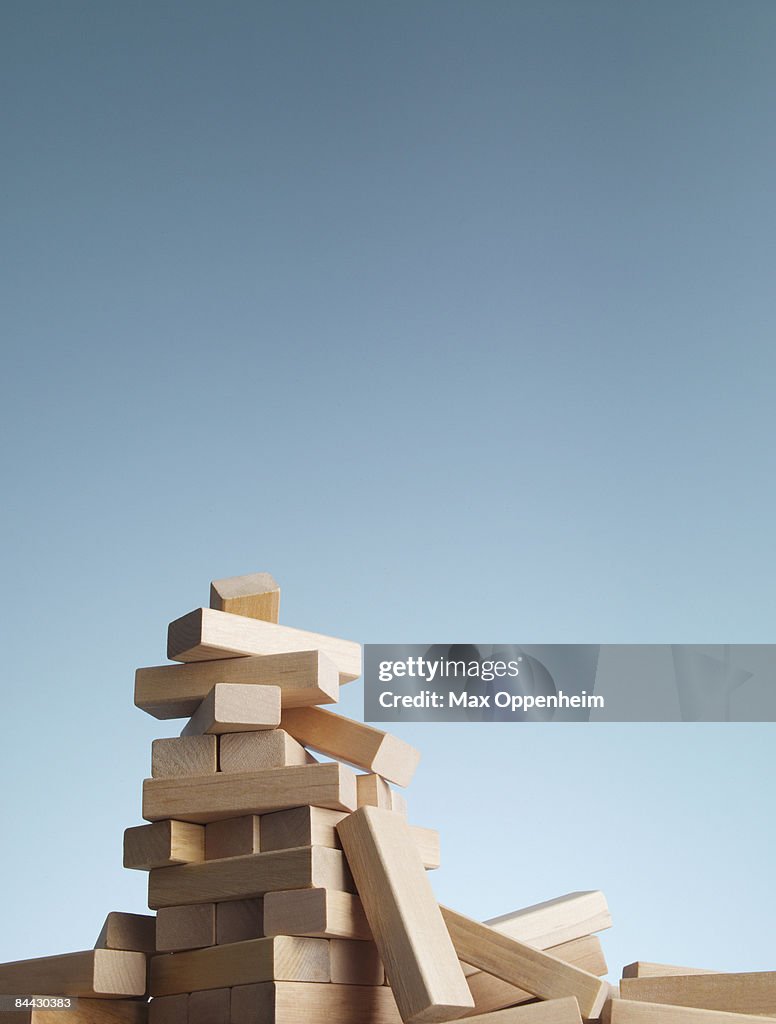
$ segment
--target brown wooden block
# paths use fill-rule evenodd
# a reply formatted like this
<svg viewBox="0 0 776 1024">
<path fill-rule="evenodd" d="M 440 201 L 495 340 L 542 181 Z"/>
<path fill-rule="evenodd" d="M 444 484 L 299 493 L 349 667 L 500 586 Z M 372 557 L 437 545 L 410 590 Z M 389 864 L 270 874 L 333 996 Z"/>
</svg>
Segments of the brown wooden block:
<svg viewBox="0 0 776 1024">
<path fill-rule="evenodd" d="M 157 666 L 137 669 L 135 679 L 135 705 L 158 719 L 188 718 L 194 713 L 215 684 L 220 682 L 256 685 L 275 685 L 280 687 L 282 707 L 290 707 L 336 703 L 339 698 L 339 672 L 336 665 L 317 649 L 270 655 L 234 658 L 186 664 Z"/>
<path fill-rule="evenodd" d="M 352 882 L 342 852 L 322 847 L 305 847 L 296 849 L 257 854 L 154 870 L 149 875 L 149 907 L 156 908 L 261 897 L 272 890 L 321 887 L 346 891 L 352 888 Z"/>
<path fill-rule="evenodd" d="M 0 995 L 33 994 L 104 998 L 116 998 L 124 996 L 143 996 L 146 990 L 146 956 L 141 952 L 98 949 L 0 964 Z"/>
<path fill-rule="evenodd" d="M 221 735 L 219 741 L 219 764 L 221 772 L 242 772 L 315 763 L 316 759 L 300 744 L 284 730 L 278 728 L 271 730 L 225 734 Z"/>
<path fill-rule="evenodd" d="M 86 998 L 79 998 L 78 1002 L 72 1009 L 8 1010 L 0 1010 L 0 1024 L 145 1024 L 148 1020 L 147 1004 L 137 1000 Z"/>
<path fill-rule="evenodd" d="M 552 999 L 572 996 L 577 999 L 584 1019 L 598 1017 L 608 996 L 608 986 L 597 977 L 535 948 L 508 937 L 490 927 L 443 907 L 442 914 L 454 946 L 461 960 L 521 988 L 542 999 Z"/>
<path fill-rule="evenodd" d="M 241 817 L 212 822 L 205 826 L 205 860 L 212 860 L 261 852 L 260 839 L 260 815 L 246 815 Z"/>
<path fill-rule="evenodd" d="M 194 735 L 184 737 L 168 738 L 153 740 L 151 777 L 192 776 L 216 773 L 218 766 L 217 748 L 218 742 L 216 736 L 206 735 Z"/>
<path fill-rule="evenodd" d="M 776 1016 L 776 972 L 727 973 L 623 979 L 619 985 L 622 999 L 729 1012 L 766 1016 Z"/>
<path fill-rule="evenodd" d="M 528 1006 L 512 1007 L 484 1014 L 468 1017 L 467 1021 L 471 1024 L 581 1024 L 581 1018 L 577 1001 L 572 997 L 557 999 L 534 1003 Z"/>
<path fill-rule="evenodd" d="M 230 1000 L 231 990 L 227 988 L 219 988 L 193 992 L 189 995 L 188 1008 L 188 1024 L 230 1024 Z"/>
<path fill-rule="evenodd" d="M 142 915 L 119 912 L 110 912 L 107 916 L 95 944 L 95 949 L 111 949 L 149 953 L 155 952 L 155 917 L 148 915 Z"/>
<path fill-rule="evenodd" d="M 400 1013 L 405 1022 L 432 1022 L 456 1019 L 474 1006 L 472 998 L 408 826 L 400 815 L 371 807 L 363 807 L 338 823 L 338 833 Z"/>
<path fill-rule="evenodd" d="M 330 944 L 331 983 L 353 985 L 382 985 L 385 978 L 384 968 L 375 944 L 370 941 L 357 941 L 346 939 L 331 939 Z"/>
<path fill-rule="evenodd" d="M 263 925 L 263 905 L 264 901 L 260 898 L 218 903 L 216 909 L 216 940 L 218 944 L 224 944 L 265 937 L 265 931 Z M 292 934 L 287 931 L 283 934 Z"/>
<path fill-rule="evenodd" d="M 284 709 L 280 725 L 301 743 L 322 753 L 353 765 L 402 786 L 407 786 L 415 773 L 420 757 L 419 751 L 400 739 L 366 724 L 354 721 L 318 707 Z"/>
<path fill-rule="evenodd" d="M 677 1006 L 666 1004 L 658 1004 L 620 999 L 612 999 L 605 1006 L 602 1018 L 603 1024 L 754 1024 L 755 1021 L 772 1019 L 745 1014 Z"/>
<path fill-rule="evenodd" d="M 612 921 L 604 894 L 598 890 L 574 892 L 490 919 L 485 923 L 496 930 L 519 941 L 544 949 L 611 927 Z"/>
<path fill-rule="evenodd" d="M 346 766 L 335 763 L 324 763 L 244 773 L 218 773 L 212 776 L 206 776 L 145 780 L 143 786 L 143 816 L 150 821 L 170 818 L 204 824 L 211 821 L 251 814 L 259 814 L 308 804 L 346 811 L 356 807 L 355 774 Z"/>
<path fill-rule="evenodd" d="M 216 683 L 202 702 L 181 733 L 182 738 L 207 734 L 216 735 L 277 728 L 280 722 L 281 708 L 281 692 L 279 687 L 270 685 L 260 686 L 235 683 Z"/>
<path fill-rule="evenodd" d="M 324 940 L 303 937 L 276 937 L 251 940 L 181 953 L 171 956 L 157 956 L 151 959 L 151 995 L 166 995 L 249 984 L 273 979 L 316 982 L 328 982 L 330 972 L 328 943 Z"/>
<path fill-rule="evenodd" d="M 357 678 L 361 675 L 361 646 L 357 643 L 210 609 L 199 608 L 171 623 L 168 629 L 168 658 L 173 661 L 196 662 L 242 656 L 280 654 L 302 651 L 319 650 L 337 666 L 341 684 Z"/>
<path fill-rule="evenodd" d="M 623 967 L 622 976 L 625 979 L 644 977 L 661 977 L 677 975 L 691 975 L 720 973 L 712 970 L 663 964 L 651 962 L 638 961 Z"/>
<path fill-rule="evenodd" d="M 281 850 L 300 846 L 315 845 L 341 849 L 335 826 L 347 816 L 347 811 L 329 809 L 317 806 L 300 806 L 286 810 L 262 815 L 261 835 L 262 851 Z"/>
<path fill-rule="evenodd" d="M 314 937 L 338 938 L 370 941 L 372 937 L 360 900 L 355 895 L 330 889 L 314 888 L 271 892 L 266 895 L 264 901 L 264 930 L 267 935 L 306 935 Z"/>
<path fill-rule="evenodd" d="M 392 992 L 389 987 L 353 986 L 308 983 L 279 982 L 272 984 L 257 984 L 232 988 L 232 1024 L 402 1024 Z"/>
<path fill-rule="evenodd" d="M 179 995 L 160 997 L 151 1000 L 149 1004 L 149 1017 L 148 1024 L 187 1024 L 188 1018 L 188 994 L 179 994 Z"/>
<path fill-rule="evenodd" d="M 216 942 L 215 911 L 215 904 L 209 902 L 196 904 L 164 907 L 157 912 L 156 947 L 158 952 L 173 952 L 211 946 Z"/>
<path fill-rule="evenodd" d="M 204 860 L 205 852 L 205 830 L 203 826 L 186 822 L 171 820 L 163 820 L 151 824 L 128 828 L 124 834 L 124 868 L 148 870 L 187 863 L 194 863 Z"/>
<path fill-rule="evenodd" d="M 210 608 L 221 611 L 276 623 L 279 617 L 280 588 L 270 573 L 261 572 L 212 581 L 210 588 Z"/>
<path fill-rule="evenodd" d="M 382 777 L 373 773 L 356 775 L 358 806 L 373 806 L 383 809 L 391 810 L 407 817 L 407 804 L 404 797 L 392 789 Z"/>
</svg>

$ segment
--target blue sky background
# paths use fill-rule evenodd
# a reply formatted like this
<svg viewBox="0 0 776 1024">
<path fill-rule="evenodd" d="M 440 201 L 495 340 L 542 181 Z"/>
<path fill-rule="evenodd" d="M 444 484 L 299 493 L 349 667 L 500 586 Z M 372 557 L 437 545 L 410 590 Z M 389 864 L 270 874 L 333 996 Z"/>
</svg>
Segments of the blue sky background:
<svg viewBox="0 0 776 1024">
<path fill-rule="evenodd" d="M 175 732 L 132 708 L 133 668 L 164 661 L 166 623 L 207 600 L 209 579 L 266 568 L 283 583 L 283 621 L 368 642 L 766 642 L 774 640 L 774 106 L 776 6 L 769 2 L 351 2 L 5 2 L 0 10 L 3 358 L 0 379 L 3 568 L 2 919 L 0 961 L 89 947 L 109 909 L 142 910 L 146 876 L 121 869 L 122 830 L 138 822 L 151 738 Z M 441 828 L 444 863 L 434 882 L 442 900 L 482 918 L 578 888 L 604 888 L 617 924 L 604 940 L 613 972 L 637 958 L 731 970 L 773 968 L 773 726 L 421 725 L 396 729 L 425 753 L 409 795 L 413 822 Z M 342 710 L 359 714 L 359 683 L 349 687 Z"/>
</svg>

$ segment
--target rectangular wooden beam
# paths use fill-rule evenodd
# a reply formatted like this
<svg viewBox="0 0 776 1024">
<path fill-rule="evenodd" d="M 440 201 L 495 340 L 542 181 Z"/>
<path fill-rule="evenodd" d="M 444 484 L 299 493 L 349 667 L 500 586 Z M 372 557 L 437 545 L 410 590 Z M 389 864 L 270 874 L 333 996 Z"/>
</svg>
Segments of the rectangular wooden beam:
<svg viewBox="0 0 776 1024">
<path fill-rule="evenodd" d="M 205 857 L 205 830 L 203 826 L 186 822 L 171 820 L 164 820 L 150 824 L 128 828 L 124 834 L 124 867 L 129 869 L 148 870 L 193 862 L 202 862 Z"/>
<path fill-rule="evenodd" d="M 641 961 L 637 961 L 623 967 L 622 974 L 623 979 L 638 978 L 649 978 L 679 975 L 691 975 L 720 973 L 712 970 Z"/>
<path fill-rule="evenodd" d="M 496 930 L 517 940 L 544 949 L 611 927 L 612 921 L 604 894 L 598 890 L 574 892 L 490 919 L 485 923 Z"/>
<path fill-rule="evenodd" d="M 246 815 L 238 818 L 226 819 L 212 822 L 205 826 L 205 860 L 213 860 L 261 852 L 260 837 L 260 815 Z"/>
<path fill-rule="evenodd" d="M 207 902 L 182 906 L 172 906 L 159 909 L 156 919 L 156 948 L 158 952 L 176 952 L 210 946 L 216 943 L 216 904 Z"/>
<path fill-rule="evenodd" d="M 576 1000 L 572 997 L 537 1002 L 528 1006 L 507 1008 L 466 1018 L 469 1024 L 581 1024 L 581 1017 Z"/>
<path fill-rule="evenodd" d="M 313 888 L 270 892 L 266 894 L 264 901 L 264 927 L 266 935 L 305 935 L 313 937 L 337 938 L 370 941 L 372 937 L 361 902 L 356 895 L 326 888 Z"/>
<path fill-rule="evenodd" d="M 110 911 L 95 943 L 95 949 L 111 949 L 149 953 L 155 952 L 155 932 L 156 922 L 153 916 Z"/>
<path fill-rule="evenodd" d="M 760 1021 L 764 1022 L 771 1019 L 742 1013 L 736 1013 L 627 1000 L 614 998 L 606 1004 L 601 1020 L 603 1024 L 755 1024 Z"/>
<path fill-rule="evenodd" d="M 654 977 L 643 977 L 621 980 L 620 992 L 623 999 L 690 1007 L 727 1012 L 734 1012 L 765 1016 L 776 1016 L 776 971 L 768 972 L 728 973 Z"/>
<path fill-rule="evenodd" d="M 361 986 L 309 983 L 277 982 L 236 987 L 232 989 L 232 1024 L 402 1024 L 391 989 L 386 986 Z"/>
<path fill-rule="evenodd" d="M 211 581 L 210 590 L 210 607 L 217 610 L 277 623 L 279 616 L 280 588 L 272 576 L 267 571 Z"/>
<path fill-rule="evenodd" d="M 192 736 L 156 739 L 152 743 L 152 764 L 151 773 L 153 778 L 209 774 L 216 773 L 218 766 L 218 741 L 215 736 L 191 735 Z"/>
<path fill-rule="evenodd" d="M 181 737 L 191 737 L 206 734 L 216 735 L 277 728 L 280 722 L 281 706 L 281 692 L 279 687 L 271 685 L 260 686 L 237 683 L 216 683 L 181 732 Z"/>
<path fill-rule="evenodd" d="M 146 990 L 146 956 L 141 952 L 98 949 L 0 964 L 0 994 L 15 995 L 21 994 L 79 996 L 101 998 L 116 998 L 124 996 L 142 996 Z"/>
<path fill-rule="evenodd" d="M 219 737 L 219 769 L 224 772 L 242 772 L 315 763 L 316 759 L 299 743 L 284 730 L 279 728 L 270 730 L 224 734 Z"/>
</svg>

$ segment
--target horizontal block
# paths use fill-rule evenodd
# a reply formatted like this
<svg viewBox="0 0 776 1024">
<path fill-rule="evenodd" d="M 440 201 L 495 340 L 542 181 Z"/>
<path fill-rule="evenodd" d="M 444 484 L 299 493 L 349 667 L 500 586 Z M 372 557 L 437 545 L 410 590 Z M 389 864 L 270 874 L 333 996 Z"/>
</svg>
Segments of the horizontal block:
<svg viewBox="0 0 776 1024">
<path fill-rule="evenodd" d="M 535 1003 L 529 1006 L 513 1007 L 466 1018 L 470 1024 L 580 1024 L 582 1020 L 577 1002 L 574 998 L 568 997 Z"/>
<path fill-rule="evenodd" d="M 222 902 L 216 905 L 216 943 L 225 944 L 249 939 L 265 937 L 263 905 L 264 901 L 260 898 Z M 282 934 L 293 934 L 287 931 Z"/>
<path fill-rule="evenodd" d="M 218 766 L 218 739 L 214 736 L 192 735 L 183 737 L 157 739 L 152 742 L 152 762 L 151 773 L 153 778 L 199 775 L 216 773 Z"/>
<path fill-rule="evenodd" d="M 623 967 L 622 978 L 657 977 L 680 975 L 690 975 L 719 973 L 712 970 L 663 964 L 651 962 L 638 961 Z"/>
<path fill-rule="evenodd" d="M 329 942 L 331 982 L 336 984 L 381 986 L 384 982 L 385 972 L 376 945 L 372 942 L 337 938 Z"/>
<path fill-rule="evenodd" d="M 302 744 L 326 755 L 348 763 L 402 786 L 407 786 L 412 779 L 420 759 L 420 753 L 409 744 L 390 734 L 363 723 L 357 722 L 319 707 L 285 708 L 281 720 L 281 726 Z"/>
<path fill-rule="evenodd" d="M 210 607 L 216 610 L 277 623 L 279 616 L 280 588 L 270 573 L 261 572 L 212 581 L 210 588 Z"/>
<path fill-rule="evenodd" d="M 80 998 L 76 1008 L 56 1010 L 17 1010 L 0 1011 L 0 1024 L 145 1024 L 148 1020 L 147 1004 L 136 1000 Z"/>
<path fill-rule="evenodd" d="M 110 911 L 95 943 L 95 949 L 110 949 L 151 953 L 155 952 L 155 930 L 156 922 L 153 916 Z"/>
<path fill-rule="evenodd" d="M 372 937 L 360 900 L 353 894 L 325 888 L 315 888 L 268 892 L 264 901 L 264 927 L 266 935 L 305 935 L 313 937 L 338 938 L 370 941 Z"/>
<path fill-rule="evenodd" d="M 356 786 L 354 773 L 342 764 L 324 763 L 245 773 L 219 773 L 213 776 L 145 780 L 143 786 L 143 817 L 150 821 L 172 818 L 189 822 L 202 823 L 249 814 L 257 814 L 309 804 L 337 810 L 353 810 L 356 805 Z"/>
<path fill-rule="evenodd" d="M 18 995 L 22 994 L 80 996 L 102 998 L 115 998 L 125 996 L 143 996 L 146 990 L 146 956 L 140 952 L 98 949 L 8 963 L 0 965 L 0 995 Z"/>
<path fill-rule="evenodd" d="M 181 737 L 198 736 L 204 734 L 214 735 L 277 728 L 280 722 L 281 708 L 281 692 L 279 687 L 270 685 L 260 686 L 235 683 L 216 683 L 181 732 Z"/>
<path fill-rule="evenodd" d="M 155 870 L 149 874 L 149 907 L 154 908 L 259 897 L 274 890 L 323 887 L 344 891 L 353 886 L 342 852 L 322 847 L 303 847 L 297 849 L 257 854 Z"/>
<path fill-rule="evenodd" d="M 128 828 L 124 834 L 124 868 L 148 870 L 187 863 L 195 863 L 205 860 L 205 830 L 203 826 L 186 822 L 171 820 L 164 820 L 151 824 Z"/>
<path fill-rule="evenodd" d="M 611 927 L 612 921 L 604 894 L 598 890 L 574 892 L 487 920 L 486 924 L 505 935 L 541 949 L 567 942 Z"/>
<path fill-rule="evenodd" d="M 358 806 L 373 806 L 383 809 L 391 810 L 406 817 L 407 813 L 407 803 L 405 798 L 399 793 L 392 789 L 382 777 L 373 773 L 356 775 Z"/>
<path fill-rule="evenodd" d="M 316 759 L 300 744 L 283 729 L 278 728 L 271 730 L 225 734 L 219 738 L 219 764 L 221 772 L 246 772 L 314 763 Z"/>
<path fill-rule="evenodd" d="M 273 984 L 241 986 L 232 989 L 232 1024 L 402 1024 L 392 992 L 387 986 L 351 986 L 328 984 L 278 982 Z"/>
<path fill-rule="evenodd" d="M 623 999 L 656 1003 L 765 1016 L 776 1016 L 776 972 L 727 973 L 623 979 L 620 984 L 620 992 Z"/>
<path fill-rule="evenodd" d="M 156 948 L 158 952 L 174 952 L 210 946 L 216 943 L 216 909 L 214 903 L 200 903 L 190 905 L 165 907 L 159 910 L 156 919 Z"/>
<path fill-rule="evenodd" d="M 301 846 L 314 845 L 341 849 L 335 826 L 350 812 L 329 809 L 313 805 L 296 807 L 286 810 L 262 815 L 262 851 L 279 850 Z"/>
<path fill-rule="evenodd" d="M 261 852 L 260 839 L 260 815 L 246 815 L 238 818 L 228 819 L 212 822 L 205 826 L 205 860 L 212 860 Z"/>
<path fill-rule="evenodd" d="M 189 996 L 187 1012 L 188 1016 L 188 1024 L 230 1024 L 230 1004 L 231 988 L 218 988 L 192 992 Z"/>
<path fill-rule="evenodd" d="M 736 1013 L 627 1000 L 614 998 L 606 1004 L 602 1018 L 603 1024 L 754 1024 L 759 1020 L 769 1020 L 770 1018 L 754 1017 L 745 1013 Z"/>
<path fill-rule="evenodd" d="M 336 665 L 319 650 L 307 650 L 273 655 L 232 658 L 194 663 L 141 668 L 135 672 L 135 705 L 155 717 L 161 720 L 191 717 L 215 684 L 221 682 L 257 685 L 275 685 L 280 687 L 282 707 L 290 707 L 336 703 L 339 698 L 339 673 Z"/>
<path fill-rule="evenodd" d="M 357 678 L 361 675 L 361 646 L 357 643 L 210 609 L 199 608 L 171 623 L 168 629 L 168 658 L 173 661 L 196 662 L 242 656 L 279 654 L 315 650 L 320 651 L 336 665 L 341 684 Z"/>
<path fill-rule="evenodd" d="M 158 956 L 151 959 L 150 990 L 152 996 L 173 994 L 244 985 L 273 979 L 312 982 L 329 982 L 329 952 L 326 940 L 296 937 L 275 937 L 251 940 L 181 953 L 170 956 Z"/>
<path fill-rule="evenodd" d="M 160 997 L 151 1000 L 148 1006 L 148 1024 L 187 1024 L 188 1018 L 188 994 L 181 994 L 172 996 Z"/>
</svg>

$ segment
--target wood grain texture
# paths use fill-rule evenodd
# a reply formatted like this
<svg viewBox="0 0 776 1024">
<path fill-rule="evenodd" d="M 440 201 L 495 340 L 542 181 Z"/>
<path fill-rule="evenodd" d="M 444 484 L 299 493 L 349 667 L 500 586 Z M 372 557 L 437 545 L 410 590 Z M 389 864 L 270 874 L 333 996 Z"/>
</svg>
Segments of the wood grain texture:
<svg viewBox="0 0 776 1024">
<path fill-rule="evenodd" d="M 271 892 L 267 893 L 264 902 L 264 928 L 267 935 L 305 935 L 313 937 L 338 938 L 369 941 L 373 938 L 360 900 L 353 894 L 325 888 L 314 888 Z"/>
<path fill-rule="evenodd" d="M 189 995 L 187 1011 L 188 1024 L 230 1024 L 230 1006 L 231 988 L 218 988 L 193 992 Z"/>
<path fill-rule="evenodd" d="M 385 972 L 376 946 L 373 942 L 336 938 L 329 942 L 331 982 L 336 984 L 359 985 L 383 985 L 385 978 Z"/>
<path fill-rule="evenodd" d="M 712 970 L 641 961 L 637 961 L 623 967 L 622 978 L 649 978 L 679 975 L 692 975 L 721 973 Z"/>
<path fill-rule="evenodd" d="M 210 776 L 145 780 L 143 784 L 143 817 L 150 821 L 169 818 L 203 824 L 246 814 L 258 814 L 310 804 L 337 810 L 353 810 L 356 805 L 356 789 L 355 776 L 351 769 L 337 763 L 324 763 L 244 773 L 220 773 Z"/>
<path fill-rule="evenodd" d="M 528 1006 L 508 1008 L 466 1018 L 470 1024 L 581 1024 L 581 1017 L 576 999 L 572 997 L 539 1002 Z"/>
<path fill-rule="evenodd" d="M 272 575 L 265 572 L 244 575 L 212 581 L 210 588 L 210 608 L 262 620 L 277 623 L 279 618 L 280 588 Z"/>
<path fill-rule="evenodd" d="M 205 830 L 203 826 L 186 822 L 171 820 L 163 820 L 152 824 L 133 827 L 124 831 L 124 868 L 148 870 L 187 863 L 203 862 L 205 855 Z"/>
<path fill-rule="evenodd" d="M 360 644 L 354 642 L 205 608 L 198 608 L 168 625 L 168 656 L 171 661 L 196 662 L 242 656 L 284 654 L 300 651 L 319 650 L 337 666 L 340 684 L 360 677 L 362 669 Z"/>
<path fill-rule="evenodd" d="M 191 737 L 206 734 L 215 735 L 277 728 L 280 722 L 281 708 L 281 692 L 279 687 L 272 685 L 261 686 L 237 683 L 216 683 L 181 732 L 181 737 Z"/>
<path fill-rule="evenodd" d="M 212 774 L 216 772 L 218 767 L 218 742 L 216 736 L 192 735 L 183 737 L 157 739 L 152 742 L 152 757 L 151 774 L 153 778 Z"/>
<path fill-rule="evenodd" d="M 544 949 L 611 927 L 612 921 L 604 894 L 598 890 L 574 892 L 490 919 L 485 923 L 496 930 L 517 940 Z"/>
<path fill-rule="evenodd" d="M 333 810 L 318 806 L 299 806 L 287 810 L 262 815 L 262 850 L 266 852 L 309 845 L 315 845 L 341 849 L 335 826 L 350 812 L 339 810 Z"/>
<path fill-rule="evenodd" d="M 216 944 L 224 944 L 258 938 L 265 937 L 263 905 L 264 901 L 260 898 L 224 902 L 217 904 L 216 913 Z M 293 934 L 286 931 L 284 934 Z"/>
<path fill-rule="evenodd" d="M 357 796 L 358 806 L 373 806 L 383 809 L 391 810 L 406 817 L 408 809 L 406 800 L 403 795 L 392 789 L 385 779 L 375 773 L 357 774 Z"/>
<path fill-rule="evenodd" d="M 325 940 L 295 937 L 274 937 L 257 939 L 175 954 L 155 957 L 151 959 L 150 980 L 151 996 L 161 996 L 208 989 L 230 987 L 274 980 L 317 982 L 328 982 L 330 973 L 328 944 Z"/>
<path fill-rule="evenodd" d="M 146 1024 L 149 1018 L 147 1004 L 135 1000 L 80 998 L 76 1008 L 69 1010 L 50 1010 L 0 1011 L 0 1024 Z"/>
<path fill-rule="evenodd" d="M 100 998 L 115 998 L 125 996 L 143 996 L 146 990 L 146 956 L 141 952 L 98 949 L 8 963 L 0 965 L 0 994 L 15 995 L 23 994 L 80 996 Z"/>
<path fill-rule="evenodd" d="M 319 707 L 284 709 L 280 725 L 302 744 L 326 755 L 348 763 L 402 786 L 408 786 L 420 760 L 420 752 L 400 739 L 366 724 L 354 721 Z"/>
<path fill-rule="evenodd" d="M 95 949 L 111 949 L 149 953 L 155 952 L 155 918 L 150 915 L 142 915 L 119 912 L 109 912 L 95 943 Z"/>
<path fill-rule="evenodd" d="M 339 836 L 401 1016 L 405 1022 L 435 1022 L 456 1019 L 473 1007 L 473 1001 L 409 828 L 401 815 L 371 807 L 363 807 L 341 821 L 337 827 Z"/>
<path fill-rule="evenodd" d="M 441 912 L 458 956 L 467 963 L 527 991 L 541 999 L 551 999 L 572 996 L 577 999 L 584 1019 L 597 1018 L 608 996 L 608 986 L 597 977 L 549 954 L 504 935 L 493 928 L 470 919 L 444 906 Z"/>
<path fill-rule="evenodd" d="M 214 903 L 200 903 L 183 906 L 173 906 L 159 909 L 156 919 L 156 948 L 158 952 L 174 952 L 212 946 L 216 941 L 216 908 Z"/>
<path fill-rule="evenodd" d="M 348 986 L 329 984 L 279 982 L 272 984 L 243 986 L 232 989 L 232 1024 L 402 1024 L 390 987 Z"/>
<path fill-rule="evenodd" d="M 246 815 L 240 817 L 212 822 L 205 826 L 205 860 L 213 860 L 236 856 L 241 856 L 261 852 L 260 837 L 260 815 Z"/>
<path fill-rule="evenodd" d="M 190 717 L 215 684 L 222 682 L 250 685 L 275 685 L 280 687 L 282 707 L 292 707 L 336 703 L 339 698 L 339 670 L 333 662 L 317 649 L 261 656 L 238 657 L 194 663 L 138 668 L 135 677 L 135 705 L 160 720 Z"/>
<path fill-rule="evenodd" d="M 148 1006 L 148 1024 L 187 1024 L 188 1016 L 188 994 L 183 994 L 152 999 Z"/>
<path fill-rule="evenodd" d="M 221 735 L 219 739 L 219 765 L 222 772 L 242 772 L 315 763 L 316 759 L 300 744 L 282 728 L 257 732 L 244 732 Z"/>
<path fill-rule="evenodd" d="M 257 854 L 154 870 L 149 875 L 149 906 L 154 909 L 165 907 L 260 897 L 273 890 L 322 887 L 345 891 L 353 886 L 342 852 L 322 847 L 303 847 L 298 849 Z"/>
<path fill-rule="evenodd" d="M 754 1024 L 758 1021 L 767 1021 L 772 1022 L 773 1018 L 746 1014 L 693 1008 L 618 999 L 612 999 L 605 1006 L 602 1018 L 603 1024 Z"/>
<path fill-rule="evenodd" d="M 704 974 L 623 979 L 620 984 L 620 993 L 623 999 L 653 1003 L 662 1003 L 728 1012 L 744 1013 L 765 1016 L 776 1016 L 776 972 L 749 972 L 745 973 Z"/>
</svg>

